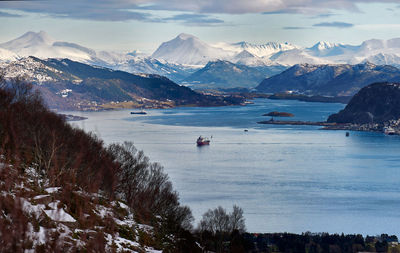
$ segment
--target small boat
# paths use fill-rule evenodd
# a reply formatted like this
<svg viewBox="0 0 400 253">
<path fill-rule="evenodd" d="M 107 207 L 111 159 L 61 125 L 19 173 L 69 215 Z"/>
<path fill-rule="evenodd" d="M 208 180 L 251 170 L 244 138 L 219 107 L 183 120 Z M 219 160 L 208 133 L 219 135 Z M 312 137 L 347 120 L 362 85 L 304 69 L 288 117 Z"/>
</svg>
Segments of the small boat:
<svg viewBox="0 0 400 253">
<path fill-rule="evenodd" d="M 197 146 L 201 146 L 208 145 L 210 144 L 210 140 L 209 139 L 205 137 L 199 136 L 196 142 L 197 144 Z"/>
<path fill-rule="evenodd" d="M 130 114 L 134 114 L 145 115 L 148 113 L 143 110 L 140 111 L 130 112 Z"/>
<path fill-rule="evenodd" d="M 395 135 L 396 133 L 395 129 L 394 129 L 391 127 L 385 127 L 384 130 L 384 134 L 389 135 Z"/>
</svg>

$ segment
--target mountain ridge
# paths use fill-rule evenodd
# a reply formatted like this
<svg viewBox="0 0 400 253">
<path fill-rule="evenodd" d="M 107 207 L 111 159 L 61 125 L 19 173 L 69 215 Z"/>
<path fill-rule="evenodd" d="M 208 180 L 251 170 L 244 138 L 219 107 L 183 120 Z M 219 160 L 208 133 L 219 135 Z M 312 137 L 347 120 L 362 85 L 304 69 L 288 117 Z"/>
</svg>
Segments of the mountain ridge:
<svg viewBox="0 0 400 253">
<path fill-rule="evenodd" d="M 400 69 L 389 65 L 375 65 L 369 62 L 365 62 L 367 63 L 354 65 L 346 64 L 331 64 L 325 65 L 299 64 L 295 65 L 279 74 L 264 80 L 255 88 L 261 92 L 276 93 L 290 91 L 294 91 L 302 94 L 311 95 L 338 96 L 349 96 L 355 94 L 356 92 L 370 83 L 386 81 L 400 81 Z"/>
<path fill-rule="evenodd" d="M 51 59 L 43 60 L 33 57 L 29 57 L 2 66 L 2 71 L 6 73 L 6 78 L 22 77 L 31 82 L 41 91 L 49 107 L 56 109 L 95 110 L 108 108 L 113 105 L 118 105 L 132 107 L 160 108 L 186 105 L 207 106 L 217 106 L 241 103 L 240 99 L 233 99 L 203 95 L 183 86 L 178 85 L 165 77 L 157 75 L 135 75 L 127 72 L 100 67 L 96 67 L 66 59 Z"/>
</svg>

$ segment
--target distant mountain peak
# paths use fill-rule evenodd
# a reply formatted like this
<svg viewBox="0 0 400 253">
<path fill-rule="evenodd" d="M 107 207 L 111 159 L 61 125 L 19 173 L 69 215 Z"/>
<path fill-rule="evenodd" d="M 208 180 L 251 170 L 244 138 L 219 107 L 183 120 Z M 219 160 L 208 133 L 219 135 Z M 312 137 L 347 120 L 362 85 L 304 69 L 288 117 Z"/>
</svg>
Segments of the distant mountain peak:
<svg viewBox="0 0 400 253">
<path fill-rule="evenodd" d="M 31 43 L 31 44 L 35 43 L 39 44 L 44 44 L 51 45 L 55 40 L 48 35 L 45 31 L 41 31 L 37 33 L 31 31 L 26 33 L 25 34 L 15 40 L 25 41 L 27 43 Z"/>
<path fill-rule="evenodd" d="M 256 57 L 255 55 L 246 50 L 243 50 L 234 57 L 239 59 L 242 58 L 252 58 Z"/>
<path fill-rule="evenodd" d="M 152 55 L 153 58 L 166 60 L 166 61 L 174 63 L 194 65 L 205 65 L 208 61 L 223 58 L 227 55 L 227 52 L 222 49 L 214 47 L 194 36 L 189 34 L 182 33 L 175 38 L 169 41 L 162 43 L 158 48 Z"/>
<path fill-rule="evenodd" d="M 179 34 L 176 38 L 183 40 L 192 39 L 199 39 L 195 36 L 190 34 L 184 33 L 180 33 L 182 34 Z"/>
<path fill-rule="evenodd" d="M 12 51 L 18 49 L 32 47 L 44 45 L 48 45 L 48 46 L 53 44 L 55 40 L 50 37 L 46 32 L 42 31 L 41 31 L 37 33 L 30 31 L 15 39 L 2 44 L 0 44 L 0 47 L 7 49 Z"/>
<path fill-rule="evenodd" d="M 334 43 L 324 41 L 320 41 L 318 42 L 312 47 L 311 48 L 311 49 L 315 49 L 322 50 L 329 49 L 335 47 L 340 46 L 340 44 Z"/>
<path fill-rule="evenodd" d="M 214 60 L 207 63 L 205 67 L 211 66 L 226 65 L 234 65 L 233 63 L 226 60 L 216 59 L 218 60 Z"/>
</svg>

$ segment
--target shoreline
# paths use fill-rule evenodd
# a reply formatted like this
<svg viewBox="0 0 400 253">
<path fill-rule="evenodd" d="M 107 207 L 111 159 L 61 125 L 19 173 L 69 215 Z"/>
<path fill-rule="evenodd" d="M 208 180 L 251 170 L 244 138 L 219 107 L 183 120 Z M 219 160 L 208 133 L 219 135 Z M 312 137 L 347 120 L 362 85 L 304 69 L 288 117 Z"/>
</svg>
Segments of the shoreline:
<svg viewBox="0 0 400 253">
<path fill-rule="evenodd" d="M 263 121 L 257 122 L 258 124 L 281 125 L 300 125 L 317 126 L 321 126 L 320 130 L 337 130 L 358 131 L 371 132 L 384 133 L 384 129 L 383 125 L 379 124 L 364 124 L 342 123 L 337 123 L 323 122 L 301 121 L 277 121 L 273 120 L 275 121 Z"/>
</svg>

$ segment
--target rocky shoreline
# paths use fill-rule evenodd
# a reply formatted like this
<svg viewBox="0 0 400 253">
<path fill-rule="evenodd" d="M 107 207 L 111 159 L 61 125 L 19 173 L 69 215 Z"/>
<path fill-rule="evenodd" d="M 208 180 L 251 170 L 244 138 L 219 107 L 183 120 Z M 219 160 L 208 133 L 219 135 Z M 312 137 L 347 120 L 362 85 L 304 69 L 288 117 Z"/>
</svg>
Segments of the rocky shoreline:
<svg viewBox="0 0 400 253">
<path fill-rule="evenodd" d="M 268 120 L 270 121 L 261 121 L 256 123 L 260 124 L 281 125 L 301 125 L 318 126 L 322 126 L 321 130 L 343 130 L 356 131 L 377 132 L 384 133 L 392 135 L 400 135 L 400 120 L 396 121 L 387 122 L 386 124 L 371 123 L 365 124 L 343 123 L 323 122 L 301 121 L 275 121 Z M 390 129 L 390 132 L 387 130 Z"/>
</svg>

